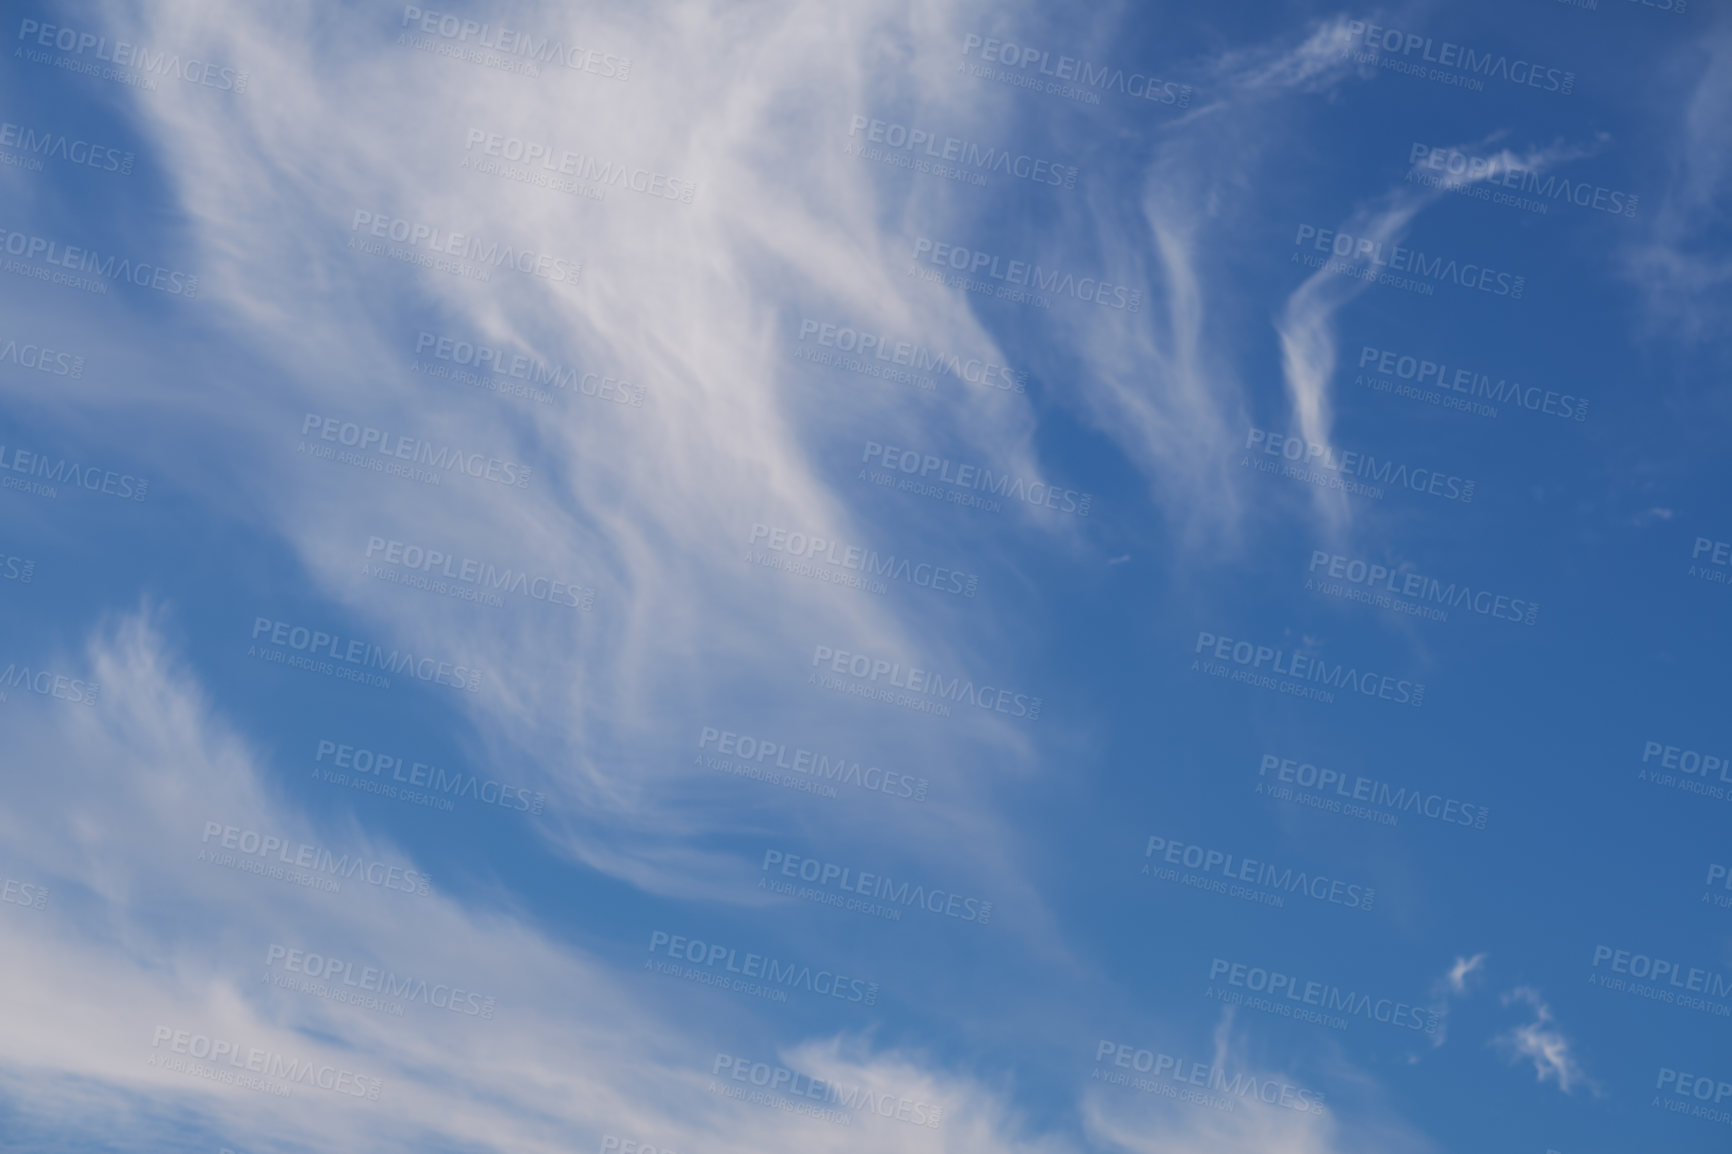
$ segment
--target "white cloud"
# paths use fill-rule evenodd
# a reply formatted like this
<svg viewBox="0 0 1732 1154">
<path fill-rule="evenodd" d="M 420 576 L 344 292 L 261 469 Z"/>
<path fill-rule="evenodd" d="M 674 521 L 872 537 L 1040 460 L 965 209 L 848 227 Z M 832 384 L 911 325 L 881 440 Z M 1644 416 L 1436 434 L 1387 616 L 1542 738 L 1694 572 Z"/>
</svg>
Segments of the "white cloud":
<svg viewBox="0 0 1732 1154">
<path fill-rule="evenodd" d="M 1483 972 L 1484 964 L 1489 956 L 1486 952 L 1481 952 L 1469 958 L 1457 957 L 1446 976 L 1450 991 L 1457 995 L 1465 995 L 1467 991 L 1468 979 L 1476 973 Z"/>
<path fill-rule="evenodd" d="M 1551 1010 L 1538 991 L 1523 985 L 1503 995 L 1501 1001 L 1504 1006 L 1521 1005 L 1531 1009 L 1533 1020 L 1502 1033 L 1494 1039 L 1494 1045 L 1504 1052 L 1512 1063 L 1526 1059 L 1532 1062 L 1538 1082 L 1554 1081 L 1563 1093 L 1570 1094 L 1578 1087 L 1585 1086 L 1597 1090 L 1574 1054 L 1571 1043 L 1558 1026 Z"/>
</svg>

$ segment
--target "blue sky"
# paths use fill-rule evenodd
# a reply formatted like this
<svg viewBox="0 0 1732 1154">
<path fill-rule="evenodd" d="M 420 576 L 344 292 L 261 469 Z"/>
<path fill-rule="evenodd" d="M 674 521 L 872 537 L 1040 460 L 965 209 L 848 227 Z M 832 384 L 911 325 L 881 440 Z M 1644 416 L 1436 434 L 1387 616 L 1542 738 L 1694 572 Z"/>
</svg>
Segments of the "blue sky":
<svg viewBox="0 0 1732 1154">
<path fill-rule="evenodd" d="M 1732 739 L 1720 714 L 1732 531 L 1724 467 L 1728 26 L 1707 4 L 1195 5 L 340 5 L 279 9 L 186 3 L 29 5 L 12 13 L 0 92 L 0 678 L 5 804 L 0 806 L 0 1145 L 27 1151 L 1016 1151 L 1030 1154 L 1720 1151 L 1732 1125 L 1732 854 L 1725 847 Z"/>
</svg>

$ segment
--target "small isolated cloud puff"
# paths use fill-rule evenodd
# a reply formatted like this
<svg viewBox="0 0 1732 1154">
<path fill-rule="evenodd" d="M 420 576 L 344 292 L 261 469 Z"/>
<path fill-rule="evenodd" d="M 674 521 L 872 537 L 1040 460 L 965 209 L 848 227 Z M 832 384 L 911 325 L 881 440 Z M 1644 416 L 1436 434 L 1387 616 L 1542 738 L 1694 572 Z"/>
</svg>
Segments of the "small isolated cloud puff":
<svg viewBox="0 0 1732 1154">
<path fill-rule="evenodd" d="M 1513 1065 L 1525 1058 L 1532 1061 L 1539 1082 L 1555 1081 L 1561 1091 L 1570 1095 L 1575 1087 L 1585 1085 L 1594 1090 L 1592 1082 L 1572 1052 L 1571 1043 L 1557 1026 L 1551 1010 L 1536 989 L 1523 986 L 1502 995 L 1502 1005 L 1522 1004 L 1532 1009 L 1534 1020 L 1497 1036 L 1492 1043 L 1505 1053 Z"/>
<path fill-rule="evenodd" d="M 1467 991 L 1467 979 L 1475 973 L 1483 971 L 1484 964 L 1489 955 L 1482 951 L 1470 958 L 1458 957 L 1446 975 L 1450 991 L 1457 995 L 1465 995 Z"/>
</svg>

